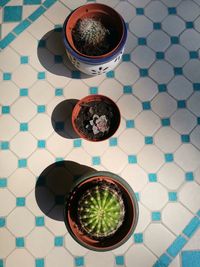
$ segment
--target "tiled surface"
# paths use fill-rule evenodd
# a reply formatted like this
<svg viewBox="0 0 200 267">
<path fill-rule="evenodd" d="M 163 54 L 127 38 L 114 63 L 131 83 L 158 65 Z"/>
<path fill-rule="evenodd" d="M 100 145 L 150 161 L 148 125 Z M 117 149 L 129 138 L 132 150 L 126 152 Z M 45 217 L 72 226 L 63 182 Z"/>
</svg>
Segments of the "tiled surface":
<svg viewBox="0 0 200 267">
<path fill-rule="evenodd" d="M 199 267 L 200 183 L 200 71 L 199 51 L 200 47 L 200 0 L 172 0 L 152 1 L 148 0 L 110 1 L 96 1 L 109 4 L 122 14 L 129 28 L 129 34 L 123 61 L 113 72 L 97 77 L 86 77 L 71 67 L 66 57 L 60 36 L 60 26 L 69 12 L 87 1 L 47 0 L 5 0 L 1 2 L 0 18 L 1 46 L 0 61 L 1 81 L 0 90 L 0 267 L 24 266 L 28 267 L 73 266 L 94 266 L 159 267 L 163 266 L 180 267 Z M 113 171 L 126 179 L 135 191 L 139 204 L 139 221 L 134 234 L 125 244 L 116 250 L 105 253 L 97 253 L 89 251 L 76 243 L 67 232 L 62 219 L 62 197 L 65 192 L 65 177 L 72 178 L 72 174 L 78 176 L 78 170 L 74 167 L 70 170 L 65 166 L 57 164 L 57 169 L 51 169 L 49 165 L 62 160 L 73 161 L 96 169 Z M 121 125 L 115 136 L 106 141 L 97 144 L 78 139 L 73 139 L 68 124 L 74 100 L 95 93 L 107 95 L 118 104 L 122 115 Z M 49 166 L 48 178 L 52 183 L 45 185 L 41 173 Z M 39 187 L 35 187 L 39 176 Z"/>
</svg>

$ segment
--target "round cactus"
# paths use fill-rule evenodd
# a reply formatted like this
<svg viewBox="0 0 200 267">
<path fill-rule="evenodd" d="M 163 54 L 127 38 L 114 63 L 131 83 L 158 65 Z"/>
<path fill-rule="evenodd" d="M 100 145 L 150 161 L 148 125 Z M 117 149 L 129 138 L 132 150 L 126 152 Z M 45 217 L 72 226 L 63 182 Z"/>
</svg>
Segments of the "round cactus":
<svg viewBox="0 0 200 267">
<path fill-rule="evenodd" d="M 124 204 L 121 194 L 119 190 L 116 186 L 105 183 L 102 183 L 93 187 L 85 192 L 80 199 L 78 205 L 78 217 L 81 229 L 88 235 L 94 238 L 100 239 L 111 235 L 115 233 L 122 224 L 124 219 L 124 215 L 125 211 Z"/>
</svg>

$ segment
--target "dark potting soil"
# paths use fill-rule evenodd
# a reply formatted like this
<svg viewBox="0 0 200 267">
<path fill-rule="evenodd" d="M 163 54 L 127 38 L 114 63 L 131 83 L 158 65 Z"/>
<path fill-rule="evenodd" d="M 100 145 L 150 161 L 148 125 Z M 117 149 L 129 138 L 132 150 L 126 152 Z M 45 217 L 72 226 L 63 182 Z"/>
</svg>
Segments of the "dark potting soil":
<svg viewBox="0 0 200 267">
<path fill-rule="evenodd" d="M 76 126 L 79 130 L 81 132 L 85 135 L 87 139 L 92 140 L 102 140 L 107 138 L 110 137 L 115 130 L 117 125 L 119 121 L 119 117 L 118 111 L 114 106 L 109 103 L 101 101 L 92 101 L 81 105 L 81 108 L 79 113 L 75 121 Z M 105 116 L 107 120 L 107 126 L 108 130 L 104 132 L 99 131 L 98 133 L 94 134 L 94 129 L 92 124 L 91 126 L 91 121 L 93 121 L 95 126 L 96 116 L 96 115 L 99 117 L 103 116 L 104 117 Z"/>
</svg>

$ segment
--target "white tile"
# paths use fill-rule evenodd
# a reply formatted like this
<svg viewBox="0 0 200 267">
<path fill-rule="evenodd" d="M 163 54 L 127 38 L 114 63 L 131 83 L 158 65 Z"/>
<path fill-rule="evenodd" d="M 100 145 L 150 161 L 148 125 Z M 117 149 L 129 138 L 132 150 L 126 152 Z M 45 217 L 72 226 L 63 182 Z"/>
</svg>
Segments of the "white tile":
<svg viewBox="0 0 200 267">
<path fill-rule="evenodd" d="M 175 152 L 174 157 L 175 160 L 178 164 L 180 166 L 186 171 L 194 171 L 198 166 L 199 168 L 200 151 L 195 148 L 192 144 L 184 144 Z"/>
<path fill-rule="evenodd" d="M 85 265 L 88 267 L 93 267 L 94 265 L 94 257 L 95 259 L 95 265 L 96 267 L 109 266 L 114 266 L 114 255 L 110 252 L 104 252 L 103 256 L 102 258 L 102 254 L 97 252 L 92 252 L 90 251 L 85 257 Z"/>
<path fill-rule="evenodd" d="M 163 186 L 158 183 L 149 183 L 142 192 L 141 195 L 141 202 L 147 207 L 151 210 L 153 211 L 162 209 L 164 207 L 168 200 L 168 195 L 167 191 Z"/>
<path fill-rule="evenodd" d="M 166 6 L 161 2 L 156 0 L 157 1 L 151 1 L 145 9 L 145 15 L 155 22 L 158 22 L 163 20 L 168 14 Z"/>
<path fill-rule="evenodd" d="M 132 266 L 149 267 L 153 266 L 156 260 L 156 258 L 144 245 L 140 244 L 136 245 L 138 246 L 134 245 L 129 249 L 125 255 L 125 261 L 127 265 L 128 266 Z"/>
<path fill-rule="evenodd" d="M 37 142 L 36 140 L 30 133 L 26 132 L 20 132 L 11 140 L 10 145 L 10 149 L 21 158 L 26 158 L 32 154 L 37 147 Z M 27 145 L 24 145 L 25 144 Z"/>
<path fill-rule="evenodd" d="M 198 71 L 200 67 L 200 63 L 199 60 L 195 59 L 196 60 L 191 60 L 186 63 L 183 69 L 183 72 L 186 77 L 192 82 L 195 83 L 195 82 L 199 82 L 199 71 Z"/>
<path fill-rule="evenodd" d="M 1 31 L 1 37 L 2 39 L 8 35 L 6 34 L 8 34 L 13 31 L 13 29 L 19 24 L 17 23 L 11 22 L 7 24 L 6 22 L 6 24 L 2 23 L 1 26 L 2 24 Z"/>
<path fill-rule="evenodd" d="M 136 233 L 140 233 L 143 232 L 150 223 L 151 221 L 151 215 L 150 211 L 146 208 L 139 202 L 138 204 L 139 206 L 139 214 L 138 223 L 135 230 Z"/>
<path fill-rule="evenodd" d="M 58 72 L 58 64 L 56 64 L 50 68 L 50 72 L 47 72 L 47 80 L 56 88 L 61 88 L 65 86 L 71 79 L 67 78 L 70 77 L 71 77 L 71 70 L 70 70 L 66 67 L 63 64 L 62 72 Z"/>
<path fill-rule="evenodd" d="M 56 266 L 59 267 L 66 267 L 64 266 L 73 267 L 74 265 L 74 260 L 71 254 L 64 248 L 60 248 L 54 247 L 47 256 L 46 258 L 46 262 L 47 266 L 52 267 Z"/>
<path fill-rule="evenodd" d="M 30 66 L 26 64 L 27 65 L 20 65 L 13 73 L 13 81 L 21 88 L 28 88 L 33 85 L 33 84 L 37 79 L 37 74 L 35 70 Z M 24 75 L 25 74 L 27 75 Z"/>
<path fill-rule="evenodd" d="M 113 250 L 112 251 L 113 254 L 116 255 L 121 255 L 125 253 L 131 246 L 133 244 L 132 237 L 130 237 L 124 244 L 117 248 Z"/>
<path fill-rule="evenodd" d="M 19 90 L 15 84 L 13 82 L 9 81 L 7 82 L 5 82 L 1 84 L 0 97 L 0 103 L 3 105 L 9 105 L 13 103 L 17 98 L 19 95 Z"/>
<path fill-rule="evenodd" d="M 174 233 L 177 235 L 179 235 L 192 218 L 193 216 L 184 206 L 179 203 L 168 203 L 162 212 L 162 220 L 164 224 L 165 225 Z"/>
<path fill-rule="evenodd" d="M 199 150 L 200 148 L 200 126 L 198 125 L 192 132 L 190 135 L 191 143 L 197 147 Z"/>
<path fill-rule="evenodd" d="M 180 267 L 180 262 L 179 255 L 175 257 L 169 265 L 169 267 Z"/>
<path fill-rule="evenodd" d="M 200 227 L 195 233 L 184 247 L 184 250 L 197 250 L 199 249 L 200 241 Z"/>
<path fill-rule="evenodd" d="M 5 72 L 11 72 L 17 68 L 19 66 L 20 62 L 20 58 L 19 56 L 12 48 L 8 47 L 8 48 L 2 51 L 1 50 L 0 59 L 0 69 Z M 12 64 L 8 64 L 7 60 L 8 58 L 12 58 Z"/>
<path fill-rule="evenodd" d="M 20 98 L 12 105 L 11 112 L 11 113 L 15 119 L 16 118 L 18 121 L 23 122 L 27 122 L 31 120 L 35 115 L 37 113 L 36 109 L 36 105 L 28 98 Z"/>
<path fill-rule="evenodd" d="M 82 140 L 82 145 L 85 151 L 87 151 L 88 154 L 92 156 L 100 156 L 109 148 L 108 141 L 109 140 L 107 140 L 100 142 L 93 142 L 85 140 Z"/>
<path fill-rule="evenodd" d="M 160 127 L 161 125 L 159 117 L 154 113 L 151 111 L 144 111 L 138 115 L 135 121 L 136 128 L 141 131 L 144 135 L 150 136 L 154 134 Z"/>
<path fill-rule="evenodd" d="M 128 81 L 128 84 L 132 84 L 139 78 L 139 74 L 138 69 L 133 63 L 129 62 L 122 62 L 115 70 L 115 75 L 116 79 L 124 85 L 128 85 L 127 84 Z"/>
<path fill-rule="evenodd" d="M 62 37 L 62 33 L 60 32 L 56 32 L 52 30 L 53 31 L 48 32 L 43 38 L 46 42 L 46 47 L 48 48 L 44 50 L 48 50 L 47 49 L 54 55 L 65 55 L 67 58 L 66 53 L 66 51 L 64 45 Z M 42 49 L 41 52 L 42 54 Z M 56 65 L 58 66 L 57 63 Z"/>
<path fill-rule="evenodd" d="M 61 102 L 67 100 L 62 96 L 54 98 L 47 104 L 46 108 L 47 114 L 51 117 L 54 110 Z M 66 115 L 62 113 L 63 118 L 64 116 Z M 68 111 L 71 112 L 71 110 Z"/>
<path fill-rule="evenodd" d="M 199 33 L 200 31 L 200 17 L 198 17 L 194 22 L 195 28 Z"/>
<path fill-rule="evenodd" d="M 196 169 L 195 174 L 195 180 L 199 185 L 200 183 L 200 167 Z"/>
<path fill-rule="evenodd" d="M 190 183 L 186 183 L 182 186 L 180 190 L 179 195 L 180 202 L 182 202 L 188 209 L 194 213 L 195 213 L 199 210 L 200 196 L 200 184 L 199 186 L 196 182 L 192 182 Z"/>
<path fill-rule="evenodd" d="M 35 262 L 33 257 L 27 250 L 23 248 L 18 248 L 20 249 L 16 249 L 7 257 L 6 262 L 6 266 L 8 267 L 12 267 L 16 265 L 19 266 L 24 266 L 22 265 L 29 266 L 34 266 Z"/>
<path fill-rule="evenodd" d="M 113 137 L 117 137 L 125 130 L 126 126 L 126 122 L 124 118 L 122 116 L 121 119 L 119 127 L 115 134 L 114 133 Z"/>
<path fill-rule="evenodd" d="M 8 184 L 9 190 L 13 193 L 18 197 L 25 196 L 34 188 L 36 180 L 35 176 L 28 170 L 23 168 L 19 169 L 18 169 L 9 177 L 8 182 Z"/>
<path fill-rule="evenodd" d="M 188 21 L 192 21 L 198 17 L 200 13 L 200 7 L 192 1 L 188 0 L 185 0 L 180 3 L 180 4 L 177 8 L 177 12 L 179 16 L 181 16 L 184 20 Z"/>
<path fill-rule="evenodd" d="M 151 67 L 149 71 L 149 74 L 156 82 L 161 83 L 165 83 L 169 82 L 172 78 L 174 74 L 173 71 L 173 69 L 171 65 L 165 61 L 156 61 Z"/>
<path fill-rule="evenodd" d="M 148 227 L 145 231 L 144 235 L 145 237 L 145 245 L 153 251 L 158 257 L 162 255 L 163 253 L 175 239 L 175 235 L 174 235 L 164 226 L 161 224 L 153 223 L 148 226 Z"/>
<path fill-rule="evenodd" d="M 54 96 L 55 94 L 55 90 L 50 84 L 45 81 L 38 81 L 30 88 L 29 93 L 29 95 L 33 102 L 34 102 L 39 105 L 43 105 L 48 103 Z"/>
<path fill-rule="evenodd" d="M 121 149 L 128 154 L 132 154 L 131 153 L 135 154 L 139 152 L 144 145 L 144 137 L 138 130 L 134 129 L 127 129 L 119 136 L 118 140 L 118 144 Z"/>
<path fill-rule="evenodd" d="M 183 170 L 174 163 L 172 163 L 174 162 L 163 165 L 158 172 L 158 178 L 159 182 L 163 184 L 165 186 L 170 190 L 177 190 L 183 183 L 185 178 L 185 174 Z"/>
<path fill-rule="evenodd" d="M 56 133 L 52 133 L 54 134 L 50 136 L 46 142 L 46 146 L 49 151 L 56 157 L 64 157 L 71 151 L 73 147 L 71 142 L 67 141 L 67 139 L 63 138 Z"/>
<path fill-rule="evenodd" d="M 62 64 L 55 64 L 54 54 L 46 48 L 40 47 L 38 49 L 37 55 L 38 53 L 37 58 L 33 58 L 36 56 L 30 56 L 30 64 L 38 70 L 43 72 L 43 68 L 45 72 L 47 69 L 49 73 L 54 73 L 54 72 L 59 74 L 60 70 L 59 66 Z M 53 45 L 55 42 L 55 40 L 52 40 L 52 45 L 54 47 L 60 43 L 58 42 L 57 41 L 56 45 Z M 46 45 L 48 48 L 48 43 L 45 38 L 44 41 L 46 41 Z M 62 66 L 64 67 L 63 63 Z M 39 63 L 37 61 L 38 59 Z M 56 66 L 56 70 L 55 68 Z"/>
<path fill-rule="evenodd" d="M 158 92 L 157 85 L 153 80 L 147 77 L 143 77 L 145 78 L 141 78 L 134 84 L 133 93 L 136 96 L 142 101 L 148 101 L 152 99 L 157 93 Z"/>
<path fill-rule="evenodd" d="M 182 134 L 187 134 L 195 127 L 196 123 L 196 118 L 191 112 L 186 109 L 182 110 L 178 110 L 172 115 L 171 120 L 171 126 L 177 131 Z"/>
<path fill-rule="evenodd" d="M 123 95 L 119 100 L 117 103 L 118 106 L 121 112 L 121 115 L 125 117 L 127 119 L 132 119 L 136 117 L 141 111 L 142 109 L 140 101 L 138 99 L 131 95 Z"/>
<path fill-rule="evenodd" d="M 162 23 L 163 30 L 168 33 L 168 34 L 172 36 L 176 36 L 180 34 L 185 28 L 185 24 L 183 20 L 179 17 L 174 15 L 170 15 L 166 17 Z"/>
<path fill-rule="evenodd" d="M 137 45 L 137 39 L 128 29 L 128 32 L 127 41 L 126 41 L 124 53 L 130 53 Z"/>
<path fill-rule="evenodd" d="M 0 206 L 0 212 L 1 216 L 5 216 L 9 214 L 14 208 L 16 203 L 16 199 L 15 198 L 11 192 L 5 188 L 6 189 L 1 189 L 0 192 L 0 199 L 1 203 L 5 203 Z M 6 204 L 5 202 L 6 199 Z"/>
<path fill-rule="evenodd" d="M 186 99 L 192 94 L 193 90 L 192 83 L 187 80 L 184 76 L 177 76 L 173 78 L 168 85 L 168 93 L 172 95 L 172 96 L 178 100 L 181 100 Z"/>
<path fill-rule="evenodd" d="M 29 16 L 36 10 L 38 6 L 36 5 L 23 5 L 22 19 L 23 20 L 27 18 Z M 23 4 L 23 2 L 21 3 Z"/>
<path fill-rule="evenodd" d="M 71 9 L 73 10 L 78 7 L 85 4 L 86 2 L 86 0 L 80 0 L 76 2 L 76 1 L 61 0 L 61 2 L 65 5 L 66 5 Z"/>
<path fill-rule="evenodd" d="M 86 86 L 82 80 L 71 80 L 64 89 L 64 95 L 66 98 L 67 99 L 80 99 L 88 95 L 89 93 L 88 87 Z M 79 88 L 79 90 L 76 89 Z"/>
<path fill-rule="evenodd" d="M 0 135 L 0 139 L 4 140 L 8 140 L 10 139 L 18 132 L 19 128 L 19 123 L 10 115 L 6 115 L 8 116 L 0 116 L 0 130 L 1 128 Z"/>
<path fill-rule="evenodd" d="M 11 47 L 12 47 L 21 55 L 30 55 L 34 54 L 37 49 L 38 42 L 37 41 L 31 34 L 26 31 L 22 32 L 19 37 L 15 39 L 15 41 L 11 43 Z"/>
<path fill-rule="evenodd" d="M 136 7 L 145 7 L 150 1 L 151 0 L 127 0 Z"/>
<path fill-rule="evenodd" d="M 177 107 L 177 104 L 175 100 L 167 93 L 161 93 L 163 94 L 158 94 L 152 101 L 151 103 L 152 109 L 158 115 L 162 118 L 163 117 L 170 117 L 175 111 Z"/>
<path fill-rule="evenodd" d="M 153 31 L 153 24 L 149 19 L 144 16 L 136 16 L 130 23 L 129 25 L 130 31 L 134 34 L 139 37 L 144 37 L 146 36 Z"/>
<path fill-rule="evenodd" d="M 62 236 L 66 234 L 67 232 L 67 230 L 65 224 L 61 221 L 55 220 L 51 218 L 48 216 L 46 216 L 45 219 L 45 224 L 48 229 L 56 236 Z"/>
<path fill-rule="evenodd" d="M 178 148 L 181 144 L 180 136 L 176 131 L 169 127 L 163 127 L 157 131 L 154 138 L 156 146 L 157 146 L 163 151 L 166 153 L 173 152 Z"/>
<path fill-rule="evenodd" d="M 28 29 L 27 29 L 29 33 L 30 33 L 38 40 L 39 40 L 44 37 L 43 36 L 54 28 L 53 22 L 52 24 L 48 19 L 47 19 L 43 16 L 41 16 L 41 17 L 37 19 L 34 23 L 32 23 Z M 42 28 L 41 26 L 42 24 Z"/>
<path fill-rule="evenodd" d="M 3 245 L 1 246 L 0 255 L 1 258 L 5 258 L 6 257 L 14 250 L 15 246 L 15 241 L 14 236 L 5 228 L 1 228 L 3 229 L 0 229 L 1 242 Z"/>
<path fill-rule="evenodd" d="M 147 45 L 151 48 L 156 51 L 164 51 L 169 47 L 170 43 L 170 39 L 168 35 L 162 31 L 158 30 L 155 31 L 154 31 L 148 36 L 147 41 Z"/>
<path fill-rule="evenodd" d="M 153 172 L 151 173 L 157 172 L 164 162 L 164 157 L 163 153 L 155 146 L 153 145 L 150 145 L 146 146 L 139 152 L 138 157 L 138 161 L 139 165 L 143 168 L 148 172 Z"/>
<path fill-rule="evenodd" d="M 133 62 L 141 68 L 148 68 L 155 60 L 155 54 L 151 49 L 146 46 L 140 46 L 136 47 L 131 54 L 131 58 Z"/>
<path fill-rule="evenodd" d="M 193 29 L 188 29 L 184 31 L 180 36 L 180 43 L 188 49 L 188 50 L 192 51 L 192 50 L 196 51 L 198 48 L 199 50 L 200 35 L 198 32 Z"/>
<path fill-rule="evenodd" d="M 135 192 L 140 192 L 145 187 L 148 182 L 147 173 L 139 166 L 135 164 L 136 165 L 129 165 L 125 167 L 121 174 L 121 175 L 129 184 Z"/>
<path fill-rule="evenodd" d="M 106 0 L 96 0 L 96 2 L 101 3 L 108 5 L 112 7 L 114 7 L 118 4 L 116 3 L 119 3 L 119 0 L 110 0 L 109 2 Z"/>
<path fill-rule="evenodd" d="M 32 134 L 37 138 L 40 139 L 44 139 L 48 137 L 52 134 L 53 130 L 52 123 L 51 125 L 51 120 L 48 115 L 44 114 L 37 114 L 31 121 L 29 124 L 29 129 Z"/>
<path fill-rule="evenodd" d="M 102 165 L 104 166 L 112 172 L 117 173 L 118 173 L 123 170 L 123 168 L 127 165 L 128 161 L 128 157 L 122 150 L 117 147 L 112 147 L 103 154 L 101 160 Z M 115 155 L 114 160 L 113 159 L 113 155 Z"/>
<path fill-rule="evenodd" d="M 27 236 L 26 241 L 26 246 L 27 248 L 34 256 L 38 258 L 46 256 L 48 252 L 52 249 L 54 244 L 54 240 L 53 236 L 46 228 L 42 227 L 38 228 L 36 228 Z"/>
<path fill-rule="evenodd" d="M 65 158 L 65 160 L 69 160 L 77 162 L 77 160 L 79 164 L 84 164 L 82 165 L 90 166 L 91 164 L 91 158 L 87 152 L 82 148 L 81 147 L 79 148 L 75 149 L 77 150 L 72 150 Z M 80 156 L 81 154 L 81 158 Z"/>
<path fill-rule="evenodd" d="M 188 108 L 197 116 L 199 117 L 200 115 L 200 107 L 199 103 L 200 99 L 200 92 L 196 92 L 188 99 L 187 104 Z"/>
<path fill-rule="evenodd" d="M 117 102 L 118 99 L 122 96 L 123 92 L 122 86 L 118 81 L 109 79 L 105 79 L 99 86 L 98 89 L 98 93 L 106 96 L 110 98 L 114 101 Z"/>
<path fill-rule="evenodd" d="M 64 23 L 65 20 L 68 15 L 69 15 L 70 11 L 66 6 L 59 2 L 56 2 L 54 5 L 45 12 L 44 16 L 48 18 L 53 24 L 60 24 Z M 59 12 L 59 16 L 57 15 Z"/>
<path fill-rule="evenodd" d="M 82 246 L 72 238 L 70 234 L 66 234 L 65 239 L 65 243 L 64 245 L 67 250 L 74 256 L 83 256 L 88 252 L 88 248 L 87 250 L 86 248 Z"/>
<path fill-rule="evenodd" d="M 86 84 L 86 85 L 91 86 L 98 86 L 100 85 L 102 81 L 106 79 L 106 75 L 105 74 L 94 76 L 89 76 L 89 78 L 86 74 L 85 77 L 82 73 L 81 75 L 82 79 L 83 79 Z"/>
<path fill-rule="evenodd" d="M 120 1 L 118 5 L 115 8 L 116 11 L 122 16 L 126 23 L 127 22 L 128 22 L 132 20 L 135 16 L 136 15 L 134 7 L 132 5 L 125 1 Z"/>
<path fill-rule="evenodd" d="M 179 45 L 174 45 L 170 47 L 165 54 L 165 56 L 166 60 L 170 62 L 173 66 L 175 66 L 179 67 L 184 65 L 189 59 L 189 54 L 188 52 L 183 46 Z"/>
<path fill-rule="evenodd" d="M 33 215 L 27 208 L 23 207 L 17 207 L 11 212 L 7 218 L 7 228 L 16 236 L 24 236 L 28 234 L 34 227 L 35 222 L 35 218 Z"/>
<path fill-rule="evenodd" d="M 8 150 L 4 150 L 6 151 L 2 151 L 0 155 L 0 165 L 1 173 L 1 177 L 7 177 L 13 173 L 13 172 L 17 167 L 18 161 L 16 155 L 10 151 Z"/>
</svg>

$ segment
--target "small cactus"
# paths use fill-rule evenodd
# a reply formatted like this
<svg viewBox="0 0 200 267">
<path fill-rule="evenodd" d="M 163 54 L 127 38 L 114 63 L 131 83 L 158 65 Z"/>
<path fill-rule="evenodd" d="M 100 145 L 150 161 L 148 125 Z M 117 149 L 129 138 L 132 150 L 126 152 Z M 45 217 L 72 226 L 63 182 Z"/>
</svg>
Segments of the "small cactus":
<svg viewBox="0 0 200 267">
<path fill-rule="evenodd" d="M 88 235 L 93 238 L 100 239 L 113 235 L 119 228 L 122 224 L 124 219 L 124 215 L 125 211 L 124 204 L 120 191 L 117 187 L 104 182 L 105 183 L 99 184 L 92 188 L 87 190 L 80 199 L 78 205 L 78 217 L 80 224 L 81 229 Z"/>
</svg>

